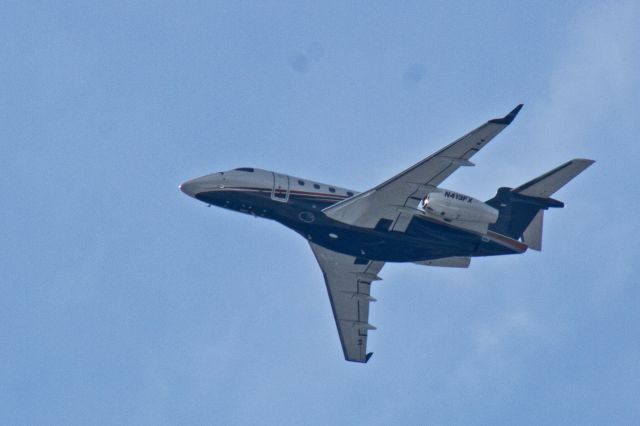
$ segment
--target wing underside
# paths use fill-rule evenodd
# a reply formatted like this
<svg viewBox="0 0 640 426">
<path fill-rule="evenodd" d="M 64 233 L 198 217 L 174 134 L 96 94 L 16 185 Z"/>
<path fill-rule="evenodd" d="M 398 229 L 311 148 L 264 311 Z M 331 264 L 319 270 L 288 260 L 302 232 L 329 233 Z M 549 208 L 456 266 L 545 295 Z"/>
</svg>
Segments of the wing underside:
<svg viewBox="0 0 640 426">
<path fill-rule="evenodd" d="M 376 328 L 368 323 L 370 302 L 376 300 L 370 296 L 371 283 L 380 279 L 377 275 L 385 263 L 364 260 L 329 250 L 314 243 L 310 242 L 311 248 L 322 270 L 345 359 L 349 361 L 366 363 L 372 354 L 366 351 L 368 331 Z"/>
<path fill-rule="evenodd" d="M 365 228 L 375 228 L 381 219 L 392 220 L 390 230 L 404 231 L 412 215 L 410 211 L 415 210 L 428 193 L 434 191 L 436 187 L 461 166 L 473 166 L 469 159 L 512 122 L 523 105 L 519 105 L 504 117 L 491 120 L 409 168 L 372 189 L 322 210 L 326 215 L 341 222 Z"/>
</svg>

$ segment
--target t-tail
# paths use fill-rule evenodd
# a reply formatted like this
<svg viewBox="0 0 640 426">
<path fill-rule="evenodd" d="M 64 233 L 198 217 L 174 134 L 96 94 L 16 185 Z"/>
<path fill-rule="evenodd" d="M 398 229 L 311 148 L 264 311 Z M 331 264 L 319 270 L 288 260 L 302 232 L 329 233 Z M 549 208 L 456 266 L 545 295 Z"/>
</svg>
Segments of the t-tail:
<svg viewBox="0 0 640 426">
<path fill-rule="evenodd" d="M 540 251 L 542 246 L 543 217 L 544 211 L 550 208 L 564 207 L 564 203 L 550 197 L 563 186 L 595 162 L 588 159 L 574 159 L 514 189 L 505 187 L 499 188 L 496 196 L 485 203 L 499 210 L 499 214 L 497 222 L 490 226 L 490 230 L 516 239 L 520 239 L 532 249 Z"/>
</svg>

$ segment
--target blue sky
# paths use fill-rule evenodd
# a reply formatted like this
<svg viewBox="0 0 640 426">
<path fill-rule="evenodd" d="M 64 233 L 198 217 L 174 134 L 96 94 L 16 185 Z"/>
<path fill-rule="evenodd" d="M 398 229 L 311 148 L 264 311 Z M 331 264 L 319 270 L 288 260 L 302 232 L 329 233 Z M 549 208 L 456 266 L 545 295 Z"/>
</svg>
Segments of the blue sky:
<svg viewBox="0 0 640 426">
<path fill-rule="evenodd" d="M 108 3 L 7 1 L 0 6 L 0 156 L 2 203 L 0 216 L 0 422 L 7 424 L 612 424 L 635 424 L 640 416 L 640 293 L 637 283 L 639 187 L 637 182 L 640 76 L 640 5 L 636 2 L 377 2 L 114 2 Z M 320 270 L 304 239 L 277 224 L 205 206 L 181 194 L 176 185 L 192 177 L 240 166 L 257 166 L 364 191 L 491 118 L 503 115 L 520 102 L 526 103 L 518 119 L 473 160 L 478 167 L 461 169 L 443 185 L 485 200 L 500 186 L 515 186 L 573 157 L 593 158 L 598 162 L 556 195 L 567 207 L 547 214 L 542 253 L 474 260 L 467 271 L 406 265 L 387 265 L 375 288 L 370 321 L 378 327 L 368 341 L 374 356 L 367 366 L 344 362 Z"/>
</svg>

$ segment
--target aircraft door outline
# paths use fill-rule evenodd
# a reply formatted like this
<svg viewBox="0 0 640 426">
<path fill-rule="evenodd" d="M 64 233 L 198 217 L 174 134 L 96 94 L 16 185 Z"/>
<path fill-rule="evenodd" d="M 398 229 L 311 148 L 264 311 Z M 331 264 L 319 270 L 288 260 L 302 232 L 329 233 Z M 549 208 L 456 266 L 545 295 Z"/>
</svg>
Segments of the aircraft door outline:
<svg viewBox="0 0 640 426">
<path fill-rule="evenodd" d="M 273 186 L 271 194 L 271 199 L 284 203 L 288 202 L 290 190 L 289 179 L 288 175 L 281 174 L 273 172 Z"/>
</svg>

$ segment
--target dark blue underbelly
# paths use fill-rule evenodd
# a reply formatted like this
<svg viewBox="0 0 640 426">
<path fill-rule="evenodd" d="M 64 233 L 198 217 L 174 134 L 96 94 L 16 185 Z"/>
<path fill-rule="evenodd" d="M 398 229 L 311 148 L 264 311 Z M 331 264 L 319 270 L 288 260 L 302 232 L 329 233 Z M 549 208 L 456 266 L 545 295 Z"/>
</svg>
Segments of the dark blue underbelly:
<svg viewBox="0 0 640 426">
<path fill-rule="evenodd" d="M 408 262 L 455 256 L 484 256 L 510 253 L 505 248 L 494 243 L 483 242 L 479 236 L 417 217 L 413 219 L 405 232 L 389 231 L 385 229 L 375 230 L 355 227 L 335 221 L 325 216 L 320 210 L 334 203 L 311 196 L 306 197 L 291 195 L 286 203 L 273 200 L 268 190 L 255 191 L 220 191 L 198 194 L 197 198 L 206 203 L 261 217 L 275 220 L 300 234 L 305 238 L 331 250 L 366 259 L 390 262 Z"/>
</svg>

